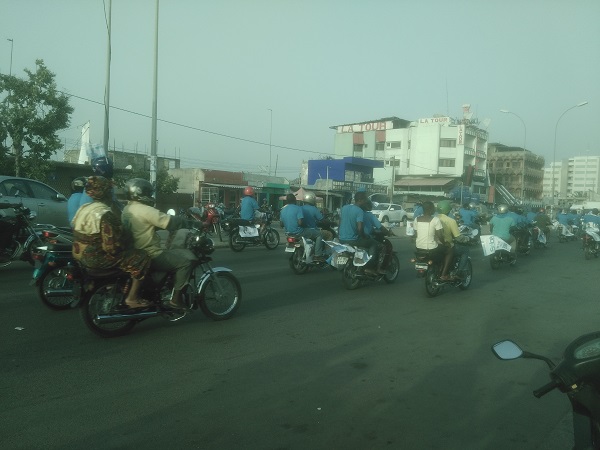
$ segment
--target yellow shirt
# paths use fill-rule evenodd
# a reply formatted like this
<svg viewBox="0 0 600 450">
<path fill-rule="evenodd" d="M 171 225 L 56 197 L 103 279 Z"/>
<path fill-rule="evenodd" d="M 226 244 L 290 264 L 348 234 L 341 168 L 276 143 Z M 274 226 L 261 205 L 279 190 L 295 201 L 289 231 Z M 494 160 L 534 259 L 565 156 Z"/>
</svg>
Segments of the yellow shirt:
<svg viewBox="0 0 600 450">
<path fill-rule="evenodd" d="M 446 243 L 450 243 L 450 247 L 454 246 L 453 239 L 454 238 L 460 235 L 460 233 L 458 229 L 457 222 L 453 219 L 444 214 L 439 213 L 437 217 L 439 218 L 442 223 L 444 240 Z"/>
<path fill-rule="evenodd" d="M 135 201 L 130 201 L 124 209 L 122 213 L 122 221 L 124 229 L 128 230 L 133 237 L 135 248 L 146 250 L 150 257 L 154 258 L 162 253 L 161 241 L 160 237 L 156 232 L 156 228 L 165 229 L 168 225 L 171 216 L 161 212 L 155 208 Z"/>
</svg>

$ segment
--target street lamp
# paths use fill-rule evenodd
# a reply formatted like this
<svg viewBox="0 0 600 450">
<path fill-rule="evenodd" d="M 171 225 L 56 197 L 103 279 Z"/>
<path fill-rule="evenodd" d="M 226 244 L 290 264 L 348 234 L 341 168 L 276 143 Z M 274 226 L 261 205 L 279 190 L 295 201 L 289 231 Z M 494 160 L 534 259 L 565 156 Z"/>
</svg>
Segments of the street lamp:
<svg viewBox="0 0 600 450">
<path fill-rule="evenodd" d="M 526 150 L 526 127 L 525 123 L 521 117 L 515 113 L 508 110 L 502 109 L 499 112 L 511 114 L 515 116 L 520 119 L 522 123 L 524 128 L 524 135 L 523 158 L 522 177 L 521 198 L 521 203 L 524 204 L 524 195 L 525 173 Z"/>
<path fill-rule="evenodd" d="M 268 109 L 270 112 L 270 128 L 269 147 L 269 171 L 268 173 L 270 177 L 271 173 L 271 158 L 272 152 L 271 154 L 272 148 L 272 144 L 271 146 L 272 138 L 272 116 L 273 112 L 272 109 L 268 108 Z"/>
<path fill-rule="evenodd" d="M 584 101 L 565 110 L 558 119 L 555 126 L 554 146 L 553 153 L 552 177 L 552 205 L 555 206 L 555 178 L 554 173 L 555 175 L 556 152 L 556 146 L 557 128 L 560 121 L 565 114 L 569 111 L 575 108 L 583 106 L 588 104 L 588 102 Z"/>
</svg>

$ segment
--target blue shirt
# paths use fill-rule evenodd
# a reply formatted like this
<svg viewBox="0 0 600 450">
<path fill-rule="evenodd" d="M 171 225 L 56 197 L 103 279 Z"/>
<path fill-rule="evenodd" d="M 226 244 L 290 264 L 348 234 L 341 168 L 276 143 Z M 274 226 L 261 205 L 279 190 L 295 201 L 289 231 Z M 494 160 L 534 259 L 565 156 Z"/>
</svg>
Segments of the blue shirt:
<svg viewBox="0 0 600 450">
<path fill-rule="evenodd" d="M 259 209 L 259 206 L 255 198 L 250 196 L 244 196 L 241 201 L 241 208 L 240 215 L 241 219 L 250 221 L 254 219 L 254 215 L 255 211 Z"/>
<path fill-rule="evenodd" d="M 474 221 L 477 216 L 477 212 L 469 209 L 462 208 L 458 211 L 464 224 L 465 225 L 469 226 L 473 226 L 474 225 Z"/>
<path fill-rule="evenodd" d="M 291 234 L 298 234 L 302 233 L 303 229 L 299 224 L 299 220 L 301 220 L 304 218 L 302 208 L 295 204 L 287 204 L 280 212 L 280 220 L 283 224 L 286 233 Z"/>
<path fill-rule="evenodd" d="M 513 211 L 509 211 L 506 215 L 513 218 L 514 221 L 516 226 L 523 226 L 527 224 L 527 220 L 524 216 L 520 215 Z"/>
<path fill-rule="evenodd" d="M 537 215 L 537 212 L 528 212 L 526 216 L 527 221 L 530 223 L 534 221 Z"/>
<path fill-rule="evenodd" d="M 306 204 L 301 207 L 304 218 L 303 221 L 303 227 L 306 228 L 317 229 L 317 222 L 323 219 L 323 215 L 315 205 Z"/>
<path fill-rule="evenodd" d="M 366 235 L 373 236 L 375 230 L 381 229 L 381 223 L 373 213 L 369 211 L 365 211 L 364 214 L 363 230 Z"/>
<path fill-rule="evenodd" d="M 82 192 L 76 192 L 71 195 L 68 200 L 67 205 L 67 211 L 68 219 L 69 223 L 71 223 L 76 213 L 80 206 L 80 200 L 83 194 Z"/>
<path fill-rule="evenodd" d="M 498 214 L 492 217 L 489 222 L 493 227 L 492 235 L 499 237 L 507 242 L 510 238 L 510 228 L 516 225 L 515 219 L 506 213 L 504 214 Z"/>
<path fill-rule="evenodd" d="M 568 225 L 569 217 L 569 215 L 565 213 L 559 213 L 558 215 L 557 213 L 557 218 L 558 222 L 562 225 Z"/>
<path fill-rule="evenodd" d="M 359 239 L 360 235 L 358 229 L 358 222 L 364 223 L 364 210 L 355 204 L 350 204 L 342 207 L 341 213 L 340 224 L 338 232 L 340 240 L 351 241 L 355 241 Z"/>
<path fill-rule="evenodd" d="M 583 218 L 584 224 L 584 225 L 590 222 L 597 224 L 595 225 L 600 225 L 600 216 L 598 216 L 591 214 L 585 214 Z"/>
</svg>

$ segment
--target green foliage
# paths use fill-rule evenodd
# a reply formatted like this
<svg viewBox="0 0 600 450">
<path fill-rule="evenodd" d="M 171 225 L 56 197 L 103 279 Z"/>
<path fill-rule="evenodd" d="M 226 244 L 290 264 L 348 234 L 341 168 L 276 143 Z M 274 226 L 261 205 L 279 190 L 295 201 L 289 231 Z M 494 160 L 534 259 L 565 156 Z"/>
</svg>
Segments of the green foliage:
<svg viewBox="0 0 600 450">
<path fill-rule="evenodd" d="M 179 179 L 169 174 L 168 170 L 164 168 L 160 168 L 157 170 L 156 181 L 157 186 L 156 189 L 156 194 L 169 194 L 174 193 L 178 190 Z M 150 181 L 150 172 L 142 170 L 133 171 L 133 172 L 130 178 L 142 178 Z"/>
<path fill-rule="evenodd" d="M 27 75 L 26 80 L 14 76 L 0 75 L 0 131 L 0 172 L 31 178 L 44 179 L 49 167 L 50 158 L 62 145 L 56 133 L 70 125 L 70 115 L 73 111 L 67 96 L 56 91 L 55 75 L 46 68 L 43 60 L 36 60 L 36 71 L 24 70 Z"/>
</svg>

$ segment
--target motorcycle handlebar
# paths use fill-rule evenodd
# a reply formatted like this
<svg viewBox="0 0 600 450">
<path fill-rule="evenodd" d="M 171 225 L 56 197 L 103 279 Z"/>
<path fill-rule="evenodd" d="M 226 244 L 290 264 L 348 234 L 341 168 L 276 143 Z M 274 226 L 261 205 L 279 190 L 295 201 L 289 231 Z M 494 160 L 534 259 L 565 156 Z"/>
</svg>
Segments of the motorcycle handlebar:
<svg viewBox="0 0 600 450">
<path fill-rule="evenodd" d="M 559 387 L 560 383 L 556 380 L 552 380 L 552 381 L 541 387 L 540 388 L 533 391 L 533 395 L 537 398 L 540 398 L 554 389 Z"/>
</svg>

